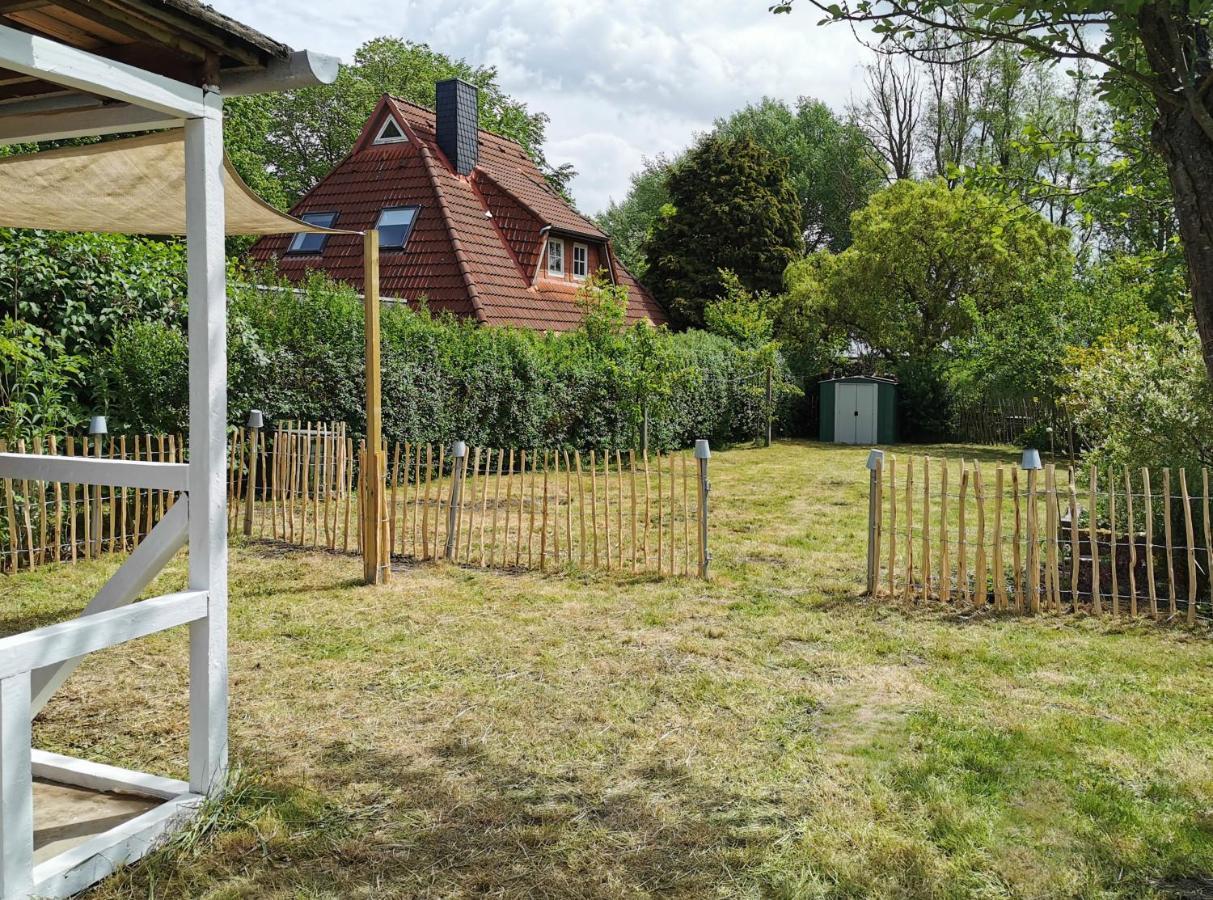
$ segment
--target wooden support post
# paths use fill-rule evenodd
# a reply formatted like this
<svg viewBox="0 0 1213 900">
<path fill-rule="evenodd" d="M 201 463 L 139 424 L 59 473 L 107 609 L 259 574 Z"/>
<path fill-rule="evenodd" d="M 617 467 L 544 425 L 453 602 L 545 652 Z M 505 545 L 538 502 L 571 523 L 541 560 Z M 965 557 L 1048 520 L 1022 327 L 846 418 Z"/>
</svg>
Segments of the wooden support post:
<svg viewBox="0 0 1213 900">
<path fill-rule="evenodd" d="M 773 373 L 772 366 L 767 365 L 765 375 L 766 438 L 765 443 L 768 448 L 772 446 L 773 423 Z"/>
<path fill-rule="evenodd" d="M 889 521 L 888 538 L 887 592 L 890 597 L 894 596 L 896 576 L 897 549 L 897 498 L 896 457 L 890 454 L 888 468 Z"/>
<path fill-rule="evenodd" d="M 1172 520 L 1172 490 L 1170 472 L 1170 468 L 1163 468 L 1163 489 L 1164 511 L 1163 520 L 1168 582 L 1168 618 L 1174 618 L 1177 613 L 1177 597 L 1175 580 L 1175 568 Z"/>
<path fill-rule="evenodd" d="M 248 479 L 246 488 L 243 529 L 243 534 L 247 537 L 251 537 L 255 512 L 257 475 L 257 458 L 260 430 L 260 425 L 254 425 L 249 428 L 250 441 L 248 455 Z"/>
<path fill-rule="evenodd" d="M 462 490 L 465 473 L 464 465 L 466 461 L 467 451 L 466 443 L 462 441 L 456 441 L 452 448 L 452 480 L 448 508 L 447 532 L 444 549 L 444 558 L 449 562 L 454 562 L 456 553 L 458 529 L 458 514 L 462 497 Z"/>
<path fill-rule="evenodd" d="M 1181 497 L 1184 507 L 1184 517 L 1187 569 L 1187 599 L 1186 620 L 1188 625 L 1194 625 L 1195 621 L 1197 582 L 1197 569 L 1193 518 L 1185 468 L 1180 468 Z"/>
<path fill-rule="evenodd" d="M 975 556 L 974 602 L 983 606 L 988 602 L 988 592 L 985 517 L 985 497 L 981 468 L 975 459 L 973 463 L 973 479 L 977 518 L 977 544 Z"/>
<path fill-rule="evenodd" d="M 699 559 L 699 577 L 708 580 L 711 557 L 709 542 L 709 508 L 710 486 L 709 471 L 710 449 L 708 440 L 696 440 L 694 455 L 698 463 L 699 477 L 698 529 Z M 646 462 L 646 484 L 647 482 L 647 460 Z"/>
<path fill-rule="evenodd" d="M 366 450 L 360 481 L 362 486 L 364 533 L 362 548 L 364 567 L 364 579 L 367 584 L 382 584 L 390 580 L 385 481 L 387 467 L 382 434 L 380 299 L 379 268 L 379 238 L 377 229 L 371 229 L 364 233 L 364 321 L 366 376 L 366 411 L 367 429 Z"/>
<path fill-rule="evenodd" d="M 1029 592 L 1027 599 L 1028 611 L 1035 616 L 1041 612 L 1040 593 L 1040 570 L 1037 480 L 1037 469 L 1029 468 L 1027 476 L 1027 542 L 1028 570 L 1026 587 Z"/>
<path fill-rule="evenodd" d="M 1138 614 L 1136 574 L 1137 555 L 1136 550 L 1136 532 L 1133 508 L 1133 498 L 1131 478 L 1129 469 L 1125 465 L 1124 474 L 1126 505 L 1127 529 L 1129 543 L 1128 547 L 1129 563 L 1128 567 L 1129 593 L 1129 615 L 1135 618 Z"/>
<path fill-rule="evenodd" d="M 1155 575 L 1154 554 L 1153 500 L 1148 467 L 1142 467 L 1141 472 L 1144 500 L 1146 571 L 1150 610 L 1151 617 L 1157 620 L 1159 616 Z"/>
<path fill-rule="evenodd" d="M 1110 468 L 1108 483 L 1108 505 L 1110 544 L 1109 552 L 1111 563 L 1110 567 L 1111 577 L 1111 596 L 1112 614 L 1118 617 L 1120 613 L 1120 604 L 1118 566 L 1118 552 L 1116 506 L 1116 485 L 1115 470 Z"/>
<path fill-rule="evenodd" d="M 207 592 L 207 616 L 190 624 L 190 715 L 189 780 L 192 791 L 202 794 L 222 791 L 226 778 L 228 755 L 228 609 L 228 539 L 223 476 L 227 409 L 226 303 L 222 115 L 222 102 L 218 93 L 205 93 L 206 116 L 185 121 L 185 142 L 190 426 L 189 494 L 189 589 Z"/>
<path fill-rule="evenodd" d="M 882 475 L 883 453 L 874 449 L 869 455 L 866 466 L 869 472 L 868 535 L 866 592 L 868 596 L 875 596 L 879 569 L 879 549 L 878 522 L 879 488 Z"/>
<path fill-rule="evenodd" d="M 31 748 L 32 740 L 29 673 L 22 673 L 0 680 L 0 898 L 24 898 L 30 896 L 33 888 L 33 793 L 31 773 Z"/>
</svg>

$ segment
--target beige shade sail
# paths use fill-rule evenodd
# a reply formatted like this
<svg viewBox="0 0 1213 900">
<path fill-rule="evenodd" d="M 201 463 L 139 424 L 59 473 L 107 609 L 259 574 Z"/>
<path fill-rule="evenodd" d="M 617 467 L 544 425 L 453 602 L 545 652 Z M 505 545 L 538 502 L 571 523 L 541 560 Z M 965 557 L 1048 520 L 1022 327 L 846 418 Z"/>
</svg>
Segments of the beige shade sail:
<svg viewBox="0 0 1213 900">
<path fill-rule="evenodd" d="M 186 230 L 184 130 L 179 128 L 130 138 L 69 147 L 0 159 L 0 226 L 51 230 L 140 234 L 183 235 Z M 338 233 L 344 232 L 311 225 L 277 210 L 256 196 L 224 156 L 225 230 L 227 234 Z"/>
</svg>

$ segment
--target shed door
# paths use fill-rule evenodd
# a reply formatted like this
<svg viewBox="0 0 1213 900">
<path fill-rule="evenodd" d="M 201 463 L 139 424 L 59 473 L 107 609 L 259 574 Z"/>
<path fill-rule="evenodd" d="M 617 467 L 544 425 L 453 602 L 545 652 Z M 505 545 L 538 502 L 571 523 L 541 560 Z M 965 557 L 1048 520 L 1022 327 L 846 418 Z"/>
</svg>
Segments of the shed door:
<svg viewBox="0 0 1213 900">
<path fill-rule="evenodd" d="M 859 384 L 853 386 L 856 390 L 855 411 L 856 415 L 852 417 L 855 423 L 855 436 L 854 443 L 861 444 L 875 444 L 877 440 L 878 384 Z"/>
<path fill-rule="evenodd" d="M 835 385 L 835 442 L 849 444 L 874 444 L 877 440 L 878 385 L 849 383 Z"/>
<path fill-rule="evenodd" d="M 836 443 L 852 444 L 856 443 L 856 389 L 859 385 L 846 383 L 835 385 L 835 434 L 834 439 Z"/>
</svg>

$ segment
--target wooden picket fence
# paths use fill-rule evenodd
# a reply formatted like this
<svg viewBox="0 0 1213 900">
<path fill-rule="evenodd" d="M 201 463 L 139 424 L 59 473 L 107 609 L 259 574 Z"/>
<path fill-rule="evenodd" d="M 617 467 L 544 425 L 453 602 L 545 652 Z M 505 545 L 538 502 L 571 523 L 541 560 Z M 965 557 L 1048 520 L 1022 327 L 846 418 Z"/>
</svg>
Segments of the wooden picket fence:
<svg viewBox="0 0 1213 900">
<path fill-rule="evenodd" d="M 418 560 L 444 559 L 468 565 L 546 570 L 570 566 L 671 576 L 703 573 L 707 561 L 705 484 L 690 452 L 644 455 L 632 450 L 578 451 L 472 447 L 456 459 L 449 444 L 403 442 L 388 448 L 388 537 L 391 555 Z M 357 448 L 341 426 L 293 422 L 272 432 L 254 435 L 236 431 L 230 445 L 229 497 L 232 528 L 252 536 L 329 550 L 361 551 L 363 520 L 358 513 Z"/>
<path fill-rule="evenodd" d="M 1083 474 L 1051 465 L 1035 471 L 1002 464 L 984 468 L 975 461 L 907 457 L 900 461 L 890 455 L 875 464 L 869 506 L 868 591 L 872 594 L 915 601 L 943 600 L 975 607 L 1029 614 L 1086 612 L 1093 615 L 1142 616 L 1191 624 L 1213 620 L 1213 533 L 1210 526 L 1209 470 L 1199 470 L 1199 485 L 1190 485 L 1188 471 L 1102 470 L 1089 466 Z"/>
<path fill-rule="evenodd" d="M 0 483 L 0 571 L 11 573 L 18 570 L 124 552 L 138 545 L 175 502 L 175 492 L 40 481 L 4 479 Z M 12 452 L 160 462 L 182 462 L 184 441 L 181 435 L 86 436 L 41 437 L 0 449 Z"/>
</svg>

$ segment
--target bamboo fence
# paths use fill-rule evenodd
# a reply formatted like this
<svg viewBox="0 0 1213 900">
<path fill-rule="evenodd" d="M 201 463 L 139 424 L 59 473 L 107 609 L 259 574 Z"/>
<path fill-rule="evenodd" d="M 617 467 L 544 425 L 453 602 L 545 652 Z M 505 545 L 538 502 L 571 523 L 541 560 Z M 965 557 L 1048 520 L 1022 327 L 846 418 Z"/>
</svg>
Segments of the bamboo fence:
<svg viewBox="0 0 1213 900">
<path fill-rule="evenodd" d="M 1086 469 L 1049 465 L 1039 470 L 931 457 L 898 459 L 888 454 L 878 465 L 872 484 L 869 587 L 877 595 L 919 602 L 938 600 L 1022 614 L 1083 612 L 1096 615 L 1140 617 L 1190 623 L 1213 621 L 1213 538 L 1208 470 Z"/>
<path fill-rule="evenodd" d="M 388 541 L 392 556 L 420 561 L 443 559 L 470 566 L 556 570 L 569 567 L 665 576 L 692 575 L 706 570 L 701 518 L 707 516 L 698 463 L 689 452 L 645 455 L 632 450 L 581 451 L 473 447 L 457 459 L 447 445 L 405 442 L 387 448 Z M 271 430 L 234 429 L 228 442 L 228 529 L 235 534 L 343 553 L 361 552 L 364 523 L 359 511 L 358 453 L 362 449 L 340 424 L 289 422 Z M 20 481 L 0 481 L 0 571 L 9 572 L 133 550 L 176 499 L 168 492 Z M 13 447 L 17 452 L 99 456 L 126 460 L 185 461 L 180 435 L 45 438 Z"/>
</svg>

